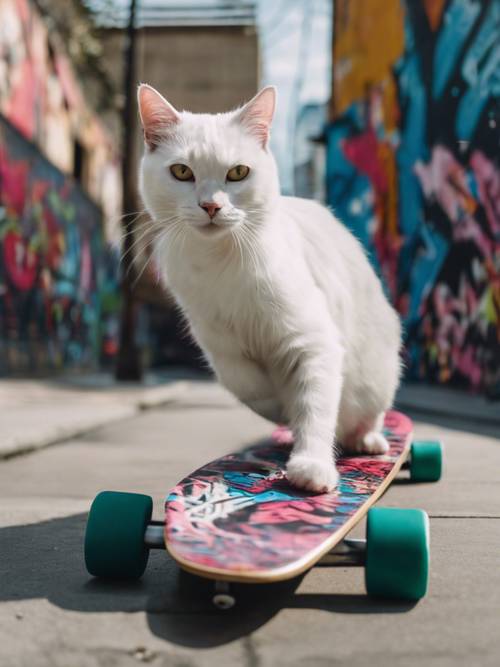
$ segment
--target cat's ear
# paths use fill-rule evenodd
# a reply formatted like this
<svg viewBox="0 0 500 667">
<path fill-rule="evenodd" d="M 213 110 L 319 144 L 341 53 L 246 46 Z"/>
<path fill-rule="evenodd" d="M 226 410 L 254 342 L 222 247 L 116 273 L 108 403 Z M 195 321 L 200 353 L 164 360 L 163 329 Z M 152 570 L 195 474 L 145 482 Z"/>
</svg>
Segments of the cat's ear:
<svg viewBox="0 0 500 667">
<path fill-rule="evenodd" d="M 141 84 L 138 89 L 138 103 L 140 116 L 143 129 L 145 142 L 150 149 L 154 150 L 165 136 L 166 132 L 174 126 L 180 121 L 180 115 L 172 105 L 159 93 L 152 87 L 146 84 Z"/>
<path fill-rule="evenodd" d="M 267 86 L 260 91 L 257 95 L 236 112 L 236 119 L 256 137 L 264 148 L 266 148 L 270 137 L 270 129 L 276 104 L 276 88 L 273 86 Z"/>
</svg>

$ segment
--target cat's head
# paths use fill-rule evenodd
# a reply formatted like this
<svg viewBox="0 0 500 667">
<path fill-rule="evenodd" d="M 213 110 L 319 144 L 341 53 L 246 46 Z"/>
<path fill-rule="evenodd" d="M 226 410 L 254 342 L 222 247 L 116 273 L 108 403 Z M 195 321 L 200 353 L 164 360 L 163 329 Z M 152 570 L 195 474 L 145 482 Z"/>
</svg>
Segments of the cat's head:
<svg viewBox="0 0 500 667">
<path fill-rule="evenodd" d="M 199 239 L 216 239 L 245 226 L 249 227 L 261 224 L 279 195 L 279 185 L 275 161 L 269 149 L 270 128 L 274 111 L 276 94 L 274 87 L 266 87 L 240 109 L 220 114 L 196 114 L 177 110 L 152 87 L 142 84 L 138 91 L 138 101 L 145 142 L 145 150 L 140 169 L 140 190 L 143 201 L 156 222 L 190 234 Z"/>
</svg>

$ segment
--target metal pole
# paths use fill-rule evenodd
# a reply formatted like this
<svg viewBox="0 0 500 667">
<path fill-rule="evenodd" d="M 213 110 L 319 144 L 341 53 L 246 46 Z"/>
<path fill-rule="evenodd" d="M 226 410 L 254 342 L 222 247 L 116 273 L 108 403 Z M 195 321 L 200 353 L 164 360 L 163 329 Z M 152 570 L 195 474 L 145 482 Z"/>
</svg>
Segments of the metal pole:
<svg viewBox="0 0 500 667">
<path fill-rule="evenodd" d="M 137 306 L 133 292 L 136 276 L 132 249 L 134 234 L 134 217 L 131 213 L 136 210 L 135 184 L 130 180 L 136 176 L 133 167 L 133 151 L 135 139 L 134 134 L 136 113 L 135 104 L 136 69 L 136 36 L 135 21 L 137 0 L 131 0 L 128 26 L 124 51 L 124 104 L 122 122 L 122 174 L 123 196 L 123 228 L 124 236 L 121 271 L 122 304 L 119 339 L 119 348 L 115 373 L 116 379 L 124 381 L 137 381 L 142 379 L 142 369 L 140 351 L 135 340 L 136 336 Z"/>
</svg>

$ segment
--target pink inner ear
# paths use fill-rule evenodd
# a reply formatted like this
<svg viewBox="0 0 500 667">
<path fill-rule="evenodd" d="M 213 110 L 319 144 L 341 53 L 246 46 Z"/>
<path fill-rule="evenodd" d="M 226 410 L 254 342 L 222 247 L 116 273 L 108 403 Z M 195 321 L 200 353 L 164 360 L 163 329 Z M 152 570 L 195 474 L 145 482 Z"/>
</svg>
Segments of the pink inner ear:
<svg viewBox="0 0 500 667">
<path fill-rule="evenodd" d="M 248 112 L 243 118 L 243 123 L 259 141 L 263 146 L 267 143 L 269 136 L 270 123 L 268 123 L 256 112 Z"/>
<path fill-rule="evenodd" d="M 275 91 L 273 87 L 269 87 L 264 89 L 259 93 L 249 102 L 244 106 L 239 115 L 241 121 L 261 143 L 265 147 L 269 139 L 270 129 L 275 107 Z"/>
<path fill-rule="evenodd" d="M 179 114 L 156 90 L 149 86 L 145 85 L 141 85 L 138 92 L 138 97 L 140 116 L 144 131 L 145 142 L 153 149 L 164 138 L 167 131 L 180 120 Z"/>
</svg>

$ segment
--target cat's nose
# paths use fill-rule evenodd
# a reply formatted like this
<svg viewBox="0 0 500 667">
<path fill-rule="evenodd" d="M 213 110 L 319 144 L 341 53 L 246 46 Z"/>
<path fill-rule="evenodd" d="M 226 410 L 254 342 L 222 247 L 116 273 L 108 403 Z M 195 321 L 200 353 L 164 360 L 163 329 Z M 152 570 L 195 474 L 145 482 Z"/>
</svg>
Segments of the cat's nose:
<svg viewBox="0 0 500 667">
<path fill-rule="evenodd" d="M 214 202 L 202 202 L 201 204 L 200 202 L 200 207 L 204 209 L 208 214 L 210 218 L 213 218 L 216 214 L 216 213 L 223 207 L 218 204 Z"/>
</svg>

